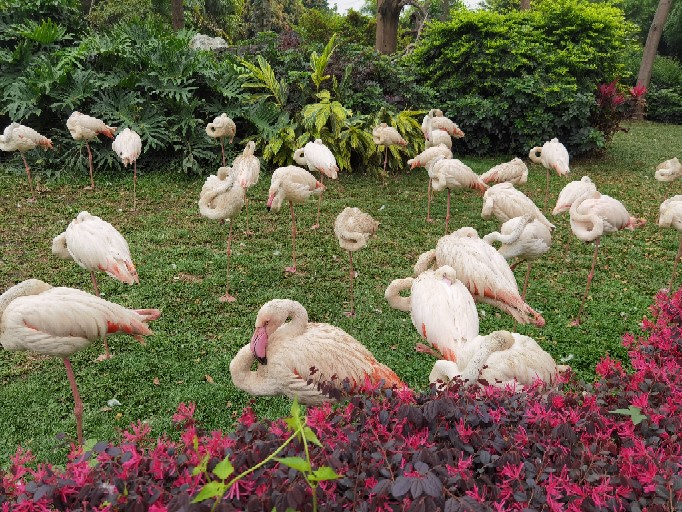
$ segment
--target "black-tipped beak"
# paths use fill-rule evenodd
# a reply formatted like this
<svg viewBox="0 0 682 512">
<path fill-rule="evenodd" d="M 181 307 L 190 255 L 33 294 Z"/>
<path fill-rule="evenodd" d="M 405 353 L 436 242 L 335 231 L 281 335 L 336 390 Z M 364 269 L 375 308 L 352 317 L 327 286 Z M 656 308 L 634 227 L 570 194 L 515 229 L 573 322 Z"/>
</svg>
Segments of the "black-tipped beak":
<svg viewBox="0 0 682 512">
<path fill-rule="evenodd" d="M 271 209 L 271 207 L 270 206 L 266 206 L 267 211 L 270 211 Z"/>
<path fill-rule="evenodd" d="M 267 357 L 256 357 L 256 359 L 259 363 L 263 365 L 267 365 Z"/>
</svg>

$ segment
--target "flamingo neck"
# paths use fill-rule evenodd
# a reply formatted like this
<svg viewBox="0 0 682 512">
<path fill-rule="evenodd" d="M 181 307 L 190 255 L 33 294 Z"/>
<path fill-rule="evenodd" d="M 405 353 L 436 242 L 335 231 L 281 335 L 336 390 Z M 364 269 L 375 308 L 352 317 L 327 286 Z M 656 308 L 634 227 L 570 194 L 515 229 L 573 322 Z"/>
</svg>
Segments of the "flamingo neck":
<svg viewBox="0 0 682 512">
<path fill-rule="evenodd" d="M 52 286 L 37 279 L 29 279 L 14 286 L 5 291 L 0 297 L 0 318 L 1 318 L 5 310 L 11 302 L 18 298 L 23 296 L 36 295 L 45 291 L 49 290 Z"/>
</svg>

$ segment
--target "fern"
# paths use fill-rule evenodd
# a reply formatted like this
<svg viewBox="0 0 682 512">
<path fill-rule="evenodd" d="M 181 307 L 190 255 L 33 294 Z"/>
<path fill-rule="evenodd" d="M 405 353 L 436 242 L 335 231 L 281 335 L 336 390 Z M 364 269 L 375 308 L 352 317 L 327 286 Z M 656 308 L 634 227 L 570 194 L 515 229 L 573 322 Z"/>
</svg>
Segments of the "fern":
<svg viewBox="0 0 682 512">
<path fill-rule="evenodd" d="M 241 84 L 244 89 L 265 89 L 267 92 L 252 95 L 252 101 L 256 102 L 272 96 L 279 107 L 283 109 L 285 105 L 287 94 L 287 87 L 284 81 L 278 81 L 275 76 L 274 71 L 266 59 L 259 55 L 257 56 L 258 66 L 243 60 L 239 61 L 249 72 L 240 75 L 240 79 L 249 80 Z"/>
<path fill-rule="evenodd" d="M 30 20 L 23 24 L 14 27 L 17 34 L 25 38 L 46 46 L 53 44 L 63 39 L 71 38 L 67 34 L 67 29 L 49 19 L 46 20 L 42 20 L 40 24 L 34 20 Z"/>
<path fill-rule="evenodd" d="M 8 115 L 12 120 L 20 120 L 30 116 L 39 116 L 42 111 L 38 106 L 39 92 L 32 89 L 32 88 L 25 77 L 20 77 L 7 85 L 3 92 L 3 98 L 2 103 L 4 107 L 2 114 Z"/>
<path fill-rule="evenodd" d="M 339 102 L 331 99 L 329 91 L 322 91 L 316 95 L 320 100 L 319 102 L 306 105 L 302 110 L 303 122 L 304 127 L 318 138 L 324 126 L 329 122 L 332 133 L 337 136 L 346 125 L 346 120 L 352 113 Z"/>
<path fill-rule="evenodd" d="M 70 112 L 79 108 L 87 99 L 91 98 L 97 89 L 95 82 L 95 73 L 89 70 L 85 71 L 78 69 L 73 74 L 65 86 L 61 88 L 60 93 L 55 95 L 56 100 L 50 104 L 50 109 L 66 112 Z"/>
<path fill-rule="evenodd" d="M 318 56 L 316 52 L 312 52 L 310 56 L 310 64 L 312 71 L 310 75 L 312 80 L 316 87 L 318 92 L 322 82 L 330 78 L 330 75 L 324 75 L 329 60 L 335 48 L 335 43 L 337 36 L 336 32 L 331 37 L 320 56 Z"/>
</svg>

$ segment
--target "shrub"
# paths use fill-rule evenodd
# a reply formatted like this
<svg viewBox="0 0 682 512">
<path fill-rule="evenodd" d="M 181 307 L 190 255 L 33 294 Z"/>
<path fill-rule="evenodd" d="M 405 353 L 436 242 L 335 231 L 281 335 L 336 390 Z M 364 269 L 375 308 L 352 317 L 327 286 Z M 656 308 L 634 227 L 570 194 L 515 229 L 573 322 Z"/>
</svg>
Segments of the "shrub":
<svg viewBox="0 0 682 512">
<path fill-rule="evenodd" d="M 193 419 L 194 406 L 181 405 L 173 419 L 181 429 L 180 441 L 148 439 L 149 427 L 139 423 L 123 433 L 121 445 L 99 443 L 84 450 L 74 448 L 64 469 L 32 463 L 30 454 L 19 447 L 8 471 L 0 474 L 0 504 L 4 510 L 37 510 L 51 506 L 63 510 L 120 510 L 209 510 L 216 504 L 215 510 L 312 510 L 311 488 L 300 471 L 283 462 L 261 463 L 279 449 L 278 457 L 308 461 L 312 468 L 331 467 L 341 478 L 319 482 L 317 496 L 321 510 L 407 510 L 411 511 L 522 510 L 582 511 L 587 510 L 675 510 L 682 499 L 682 449 L 677 438 L 682 422 L 682 291 L 670 297 L 661 292 L 651 310 L 652 318 L 642 320 L 645 337 L 624 336 L 634 372 L 629 376 L 619 363 L 606 356 L 597 366 L 598 382 L 588 385 L 571 379 L 552 392 L 533 385 L 522 393 L 485 386 L 466 388 L 454 381 L 445 392 L 415 395 L 407 390 L 380 392 L 371 389 L 338 407 L 327 406 L 307 409 L 306 423 L 315 435 L 305 437 L 311 444 L 291 435 L 292 424 L 281 421 L 258 421 L 250 409 L 245 409 L 233 433 L 203 432 Z M 219 504 L 210 499 L 192 505 L 192 498 L 209 485 L 220 489 L 226 474 L 238 474 L 250 471 L 231 486 Z"/>
</svg>

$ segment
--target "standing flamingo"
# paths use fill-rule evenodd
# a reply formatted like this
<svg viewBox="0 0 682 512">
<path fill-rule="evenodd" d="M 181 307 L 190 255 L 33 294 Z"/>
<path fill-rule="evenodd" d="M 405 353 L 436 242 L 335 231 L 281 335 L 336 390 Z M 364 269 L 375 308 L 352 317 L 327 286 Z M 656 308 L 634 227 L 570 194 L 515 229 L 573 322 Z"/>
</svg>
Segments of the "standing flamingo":
<svg viewBox="0 0 682 512">
<path fill-rule="evenodd" d="M 233 120 L 228 117 L 226 113 L 222 113 L 221 115 L 215 118 L 212 123 L 208 123 L 205 130 L 209 137 L 220 139 L 222 156 L 222 165 L 224 168 L 226 164 L 224 146 L 224 141 L 225 137 L 229 137 L 230 144 L 232 143 L 236 132 L 236 126 Z"/>
<path fill-rule="evenodd" d="M 210 219 L 219 220 L 223 223 L 227 220 L 230 225 L 226 253 L 227 259 L 226 282 L 226 292 L 218 299 L 222 302 L 233 302 L 237 299 L 229 293 L 229 266 L 231 254 L 231 247 L 233 220 L 240 212 L 244 204 L 244 189 L 236 184 L 238 175 L 234 168 L 220 167 L 216 175 L 210 175 L 207 179 L 201 190 L 198 204 L 201 215 Z"/>
<path fill-rule="evenodd" d="M 570 210 L 571 205 L 579 198 L 585 195 L 593 194 L 597 192 L 597 188 L 588 176 L 584 176 L 579 180 L 572 181 L 565 185 L 559 194 L 555 207 L 552 212 L 553 216 Z"/>
<path fill-rule="evenodd" d="M 422 131 L 424 134 L 426 140 L 429 141 L 432 137 L 434 132 L 441 131 L 445 131 L 450 137 L 461 138 L 465 136 L 464 132 L 460 129 L 458 125 L 448 118 L 444 116 L 441 110 L 437 109 L 432 109 L 422 122 Z"/>
<path fill-rule="evenodd" d="M 128 244 L 121 234 L 109 223 L 96 216 L 90 214 L 86 211 L 82 211 L 67 227 L 65 231 L 53 239 L 52 246 L 52 253 L 62 259 L 75 261 L 80 267 L 90 271 L 91 279 L 96 296 L 100 297 L 95 271 L 102 271 L 121 282 L 128 284 L 139 283 L 139 277 L 131 257 Z M 111 358 L 107 341 L 104 335 L 105 354 L 99 359 L 106 359 Z"/>
<path fill-rule="evenodd" d="M 530 150 L 529 155 L 530 160 L 535 163 L 542 164 L 546 169 L 546 184 L 545 199 L 543 208 L 546 210 L 549 192 L 549 170 L 554 169 L 559 176 L 565 176 L 570 172 L 569 163 L 569 156 L 568 152 L 563 144 L 559 142 L 557 138 L 554 138 L 549 141 L 545 142 L 542 147 L 535 147 Z"/>
<path fill-rule="evenodd" d="M 348 379 L 351 393 L 359 392 L 366 383 L 374 385 L 381 384 L 386 388 L 405 386 L 392 370 L 379 362 L 363 345 L 341 329 L 330 324 L 309 322 L 307 311 L 299 302 L 285 299 L 274 299 L 260 307 L 255 324 L 255 331 L 249 344 L 240 349 L 230 364 L 230 372 L 234 385 L 252 395 L 261 396 L 283 395 L 307 405 L 318 405 L 338 399 L 345 392 L 343 380 Z M 256 360 L 259 364 L 255 371 L 250 370 Z"/>
<path fill-rule="evenodd" d="M 480 176 L 481 181 L 487 184 L 507 182 L 517 185 L 525 184 L 527 181 L 528 173 L 528 169 L 525 163 L 519 158 L 515 158 L 508 162 L 496 165 L 488 171 Z"/>
<path fill-rule="evenodd" d="M 420 256 L 414 267 L 414 275 L 417 276 L 434 264 L 438 266 L 449 265 L 456 271 L 457 277 L 465 285 L 476 301 L 487 303 L 508 313 L 521 323 L 533 323 L 541 328 L 545 322 L 542 316 L 534 310 L 520 297 L 515 277 L 504 257 L 490 245 L 479 238 L 475 228 L 465 227 L 439 239 L 435 250 L 427 251 Z"/>
<path fill-rule="evenodd" d="M 424 136 L 428 141 L 428 133 L 430 129 L 430 122 L 433 117 L 441 117 L 444 115 L 441 109 L 431 109 L 424 117 L 422 121 L 421 129 Z"/>
<path fill-rule="evenodd" d="M 117 153 L 125 167 L 132 163 L 134 168 L 134 178 L 133 183 L 134 197 L 133 210 L 136 210 L 136 184 L 137 180 L 136 169 L 136 159 L 140 156 L 142 148 L 141 137 L 134 131 L 126 128 L 116 136 L 116 138 L 112 144 L 113 151 Z"/>
<path fill-rule="evenodd" d="M 398 145 L 405 147 L 407 145 L 407 141 L 402 137 L 396 128 L 390 127 L 386 123 L 382 123 L 374 128 L 372 132 L 374 145 L 385 147 L 384 154 L 384 175 L 386 175 L 387 155 L 389 146 Z"/>
<path fill-rule="evenodd" d="M 477 190 L 482 196 L 488 187 L 482 182 L 477 174 L 469 167 L 457 159 L 447 159 L 441 156 L 439 156 L 431 160 L 428 170 L 429 177 L 432 184 L 432 191 L 437 192 L 447 188 L 447 209 L 445 221 L 445 234 L 448 234 L 450 214 L 450 199 L 452 189 L 465 189 L 467 188 Z"/>
<path fill-rule="evenodd" d="M 254 155 L 255 149 L 255 141 L 248 141 L 242 155 L 236 157 L 232 164 L 232 168 L 236 174 L 238 182 L 243 190 L 244 202 L 246 205 L 246 229 L 245 233 L 249 235 L 254 233 L 249 230 L 248 219 L 248 205 L 247 190 L 258 182 L 260 170 L 260 160 Z"/>
<path fill-rule="evenodd" d="M 92 154 L 89 145 L 89 141 L 96 139 L 100 133 L 114 140 L 114 134 L 117 129 L 106 125 L 104 122 L 96 118 L 74 111 L 67 121 L 67 127 L 74 140 L 84 140 L 87 148 L 89 161 L 89 166 L 91 185 L 84 188 L 87 190 L 95 190 L 95 185 L 93 175 L 93 165 Z"/>
<path fill-rule="evenodd" d="M 481 213 L 482 219 L 490 219 L 494 217 L 501 222 L 505 222 L 510 219 L 528 214 L 542 223 L 549 229 L 554 229 L 554 225 L 548 221 L 542 212 L 533 201 L 520 191 L 515 188 L 512 183 L 507 182 L 494 185 L 487 190 L 483 196 L 484 202 Z"/>
<path fill-rule="evenodd" d="M 0 135 L 0 150 L 9 152 L 18 150 L 24 163 L 28 178 L 30 190 L 32 195 L 30 202 L 35 202 L 36 198 L 31 177 L 30 169 L 23 153 L 39 146 L 45 149 L 53 149 L 51 140 L 43 136 L 33 129 L 17 123 L 12 123 L 4 129 L 3 135 Z"/>
<path fill-rule="evenodd" d="M 296 150 L 293 156 L 294 160 L 300 165 L 307 166 L 310 172 L 320 172 L 320 183 L 323 183 L 323 179 L 325 175 L 333 180 L 336 179 L 339 171 L 336 160 L 333 154 L 321 139 L 317 139 L 313 142 L 309 142 L 302 148 Z M 315 229 L 319 228 L 320 213 L 322 198 L 320 193 L 318 201 L 318 210 L 315 224 L 309 229 Z"/>
<path fill-rule="evenodd" d="M 11 287 L 0 296 L 0 344 L 4 349 L 12 351 L 31 351 L 46 355 L 62 358 L 74 398 L 78 444 L 83 445 L 82 415 L 83 406 L 69 358 L 74 353 L 85 348 L 92 342 L 109 334 L 121 332 L 132 335 L 144 345 L 142 336 L 152 334 L 146 323 L 159 318 L 160 312 L 155 309 L 131 310 L 77 289 L 61 287 L 54 288 L 48 284 L 36 279 L 30 279 Z"/>
<path fill-rule="evenodd" d="M 457 353 L 461 345 L 473 340 L 479 333 L 479 322 L 478 313 L 472 295 L 457 277 L 457 272 L 446 264 L 435 270 L 426 270 L 415 278 L 411 277 L 393 280 L 386 289 L 384 297 L 392 308 L 411 313 L 412 324 L 418 332 L 437 352 L 438 357 L 457 362 Z M 419 343 L 416 350 L 429 353 L 431 350 Z M 406 297 L 399 295 L 400 291 L 410 289 L 410 295 Z"/>
<path fill-rule="evenodd" d="M 438 146 L 430 147 L 426 149 L 412 159 L 408 160 L 407 163 L 411 169 L 418 167 L 424 167 L 428 170 L 432 161 L 438 157 L 442 157 L 447 159 L 451 159 L 453 155 L 449 148 L 444 144 L 439 144 Z M 427 191 L 427 222 L 434 222 L 430 215 L 431 195 L 432 180 L 429 176 Z"/>
<path fill-rule="evenodd" d="M 632 217 L 621 203 L 612 197 L 595 192 L 587 192 L 572 203 L 569 211 L 571 230 L 580 240 L 587 242 L 594 242 L 595 246 L 591 268 L 587 281 L 585 292 L 576 318 L 569 324 L 576 327 L 581 323 L 580 318 L 594 275 L 601 235 L 614 232 L 624 229 L 632 230 L 644 224 L 645 220 Z"/>
<path fill-rule="evenodd" d="M 664 201 L 660 206 L 660 212 L 658 224 L 661 227 L 672 227 L 678 231 L 678 233 L 682 233 L 682 195 L 676 195 Z M 677 254 L 675 258 L 672 272 L 668 288 L 671 293 L 677 267 L 681 256 L 682 256 L 682 236 L 680 236 L 680 242 L 678 248 Z"/>
<path fill-rule="evenodd" d="M 291 267 L 286 267 L 285 272 L 292 273 L 296 273 L 296 252 L 295 248 L 296 228 L 293 204 L 300 204 L 304 202 L 312 195 L 321 195 L 324 190 L 324 185 L 319 181 L 309 172 L 297 166 L 287 166 L 276 169 L 272 175 L 267 204 L 267 208 L 277 213 L 285 200 L 289 201 L 292 224 L 292 251 L 293 263 Z"/>
<path fill-rule="evenodd" d="M 355 316 L 353 286 L 354 274 L 352 254 L 365 246 L 369 238 L 375 234 L 379 224 L 370 215 L 363 212 L 357 208 L 346 207 L 336 218 L 334 226 L 334 231 L 341 247 L 349 252 L 350 264 L 349 283 L 350 281 L 350 310 L 345 314 L 349 317 Z"/>
</svg>

